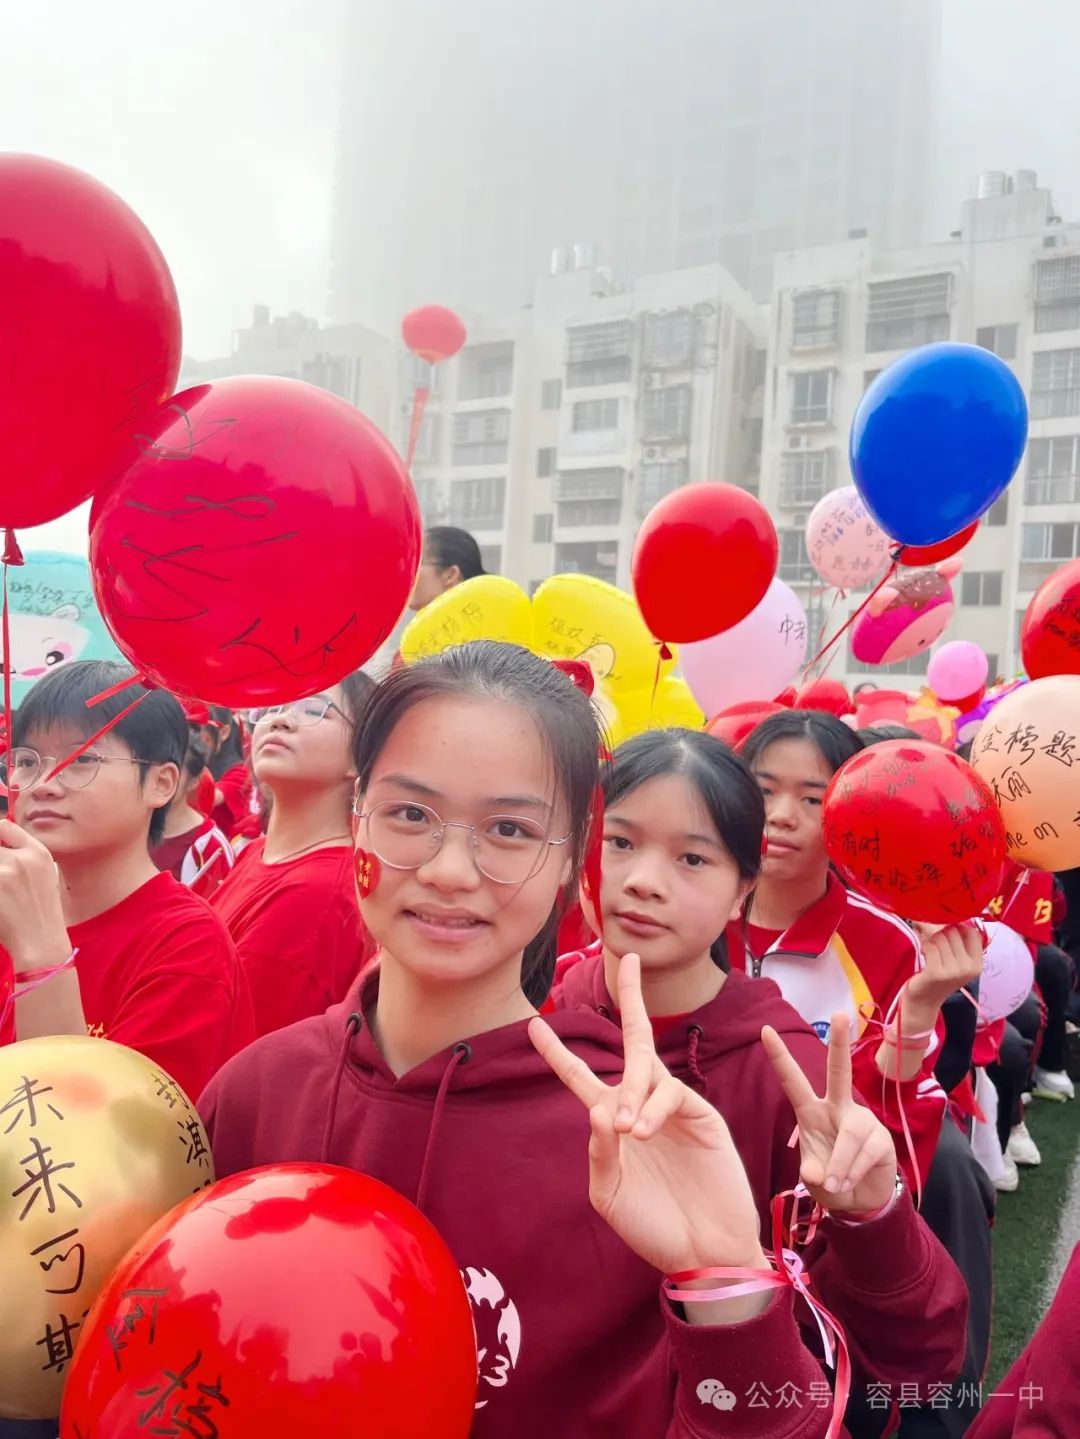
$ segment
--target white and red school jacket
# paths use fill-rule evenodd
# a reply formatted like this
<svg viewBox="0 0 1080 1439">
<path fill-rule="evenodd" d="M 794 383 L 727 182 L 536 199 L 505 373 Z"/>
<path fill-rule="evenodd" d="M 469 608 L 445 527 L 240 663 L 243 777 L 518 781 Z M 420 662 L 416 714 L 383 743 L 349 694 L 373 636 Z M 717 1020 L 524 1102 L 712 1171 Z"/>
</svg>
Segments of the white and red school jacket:
<svg viewBox="0 0 1080 1439">
<path fill-rule="evenodd" d="M 910 1185 L 919 1193 L 926 1178 L 940 1134 L 947 1098 L 932 1070 L 944 1035 L 940 1019 L 918 1075 L 900 1084 L 883 1076 L 875 1061 L 882 1031 L 871 1022 L 892 1023 L 904 984 L 925 965 L 917 936 L 905 922 L 847 888 L 830 872 L 825 895 L 759 954 L 754 954 L 744 919 L 730 924 L 727 933 L 729 963 L 754 977 L 768 976 L 824 1042 L 828 1041 L 832 1014 L 845 1011 L 850 1016 L 853 1041 L 852 1084 L 893 1135 L 899 1162 Z M 910 1148 L 904 1132 L 905 1119 L 911 1139 Z"/>
<path fill-rule="evenodd" d="M 178 878 L 196 894 L 206 899 L 214 892 L 235 864 L 234 851 L 224 833 L 208 818 L 183 857 Z"/>
</svg>

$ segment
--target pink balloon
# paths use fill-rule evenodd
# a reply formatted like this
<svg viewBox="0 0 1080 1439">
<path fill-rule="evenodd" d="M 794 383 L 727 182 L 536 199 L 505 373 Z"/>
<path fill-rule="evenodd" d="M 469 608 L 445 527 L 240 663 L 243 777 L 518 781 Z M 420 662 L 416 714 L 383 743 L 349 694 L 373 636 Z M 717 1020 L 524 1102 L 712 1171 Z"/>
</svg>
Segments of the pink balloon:
<svg viewBox="0 0 1080 1439">
<path fill-rule="evenodd" d="M 683 676 L 703 711 L 709 719 L 735 703 L 751 700 L 771 700 L 794 678 L 805 661 L 808 635 L 805 610 L 797 597 L 786 583 L 774 578 L 761 602 L 748 616 L 728 630 L 704 640 L 680 645 L 679 654 Z"/>
<path fill-rule="evenodd" d="M 811 564 L 825 583 L 844 589 L 856 589 L 874 582 L 884 574 L 889 564 L 889 539 L 870 515 L 854 485 L 832 490 L 818 501 L 808 518 L 806 528 L 806 547 Z"/>
<path fill-rule="evenodd" d="M 985 685 L 989 674 L 988 658 L 980 646 L 968 640 L 954 640 L 943 645 L 930 658 L 927 675 L 929 686 L 940 699 L 947 702 L 964 699 L 977 694 Z"/>
<path fill-rule="evenodd" d="M 1034 963 L 1027 942 L 1015 931 L 1001 923 L 990 922 L 986 924 L 989 941 L 986 948 L 979 988 L 979 1005 L 985 1021 L 990 1022 L 1004 1018 L 1015 1011 L 1030 993 L 1034 979 Z"/>
<path fill-rule="evenodd" d="M 865 663 L 889 665 L 911 657 L 932 645 L 940 636 L 952 617 L 955 601 L 949 579 L 938 569 L 902 571 L 877 592 L 855 622 L 851 631 L 851 648 L 855 658 Z"/>
</svg>

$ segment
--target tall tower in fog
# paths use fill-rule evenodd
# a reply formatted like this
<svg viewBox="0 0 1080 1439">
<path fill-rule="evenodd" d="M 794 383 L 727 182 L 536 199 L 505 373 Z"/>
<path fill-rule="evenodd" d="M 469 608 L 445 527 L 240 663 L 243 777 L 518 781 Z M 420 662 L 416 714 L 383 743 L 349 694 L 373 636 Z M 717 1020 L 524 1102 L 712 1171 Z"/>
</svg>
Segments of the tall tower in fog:
<svg viewBox="0 0 1080 1439">
<path fill-rule="evenodd" d="M 331 284 L 332 317 L 393 326 L 404 309 L 428 300 L 487 309 L 522 304 L 555 246 L 588 241 L 621 278 L 719 261 L 760 297 L 768 293 L 774 253 L 837 240 L 861 228 L 891 247 L 920 240 L 931 183 L 931 144 L 937 106 L 941 0 L 645 0 L 548 0 L 522 5 L 493 0 L 359 0 L 348 7 Z"/>
</svg>

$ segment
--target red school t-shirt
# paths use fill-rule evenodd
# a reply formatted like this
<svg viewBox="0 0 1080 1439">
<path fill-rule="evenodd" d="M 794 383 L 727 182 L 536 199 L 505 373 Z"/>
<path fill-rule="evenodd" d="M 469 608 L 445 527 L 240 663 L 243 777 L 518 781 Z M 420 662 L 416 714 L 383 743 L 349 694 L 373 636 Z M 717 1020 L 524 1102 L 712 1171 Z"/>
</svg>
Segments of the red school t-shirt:
<svg viewBox="0 0 1080 1439">
<path fill-rule="evenodd" d="M 251 990 L 257 1032 L 260 1036 L 320 1013 L 344 999 L 354 979 L 375 949 L 362 923 L 356 902 L 351 845 L 335 845 L 277 864 L 263 862 L 265 840 L 260 837 L 243 850 L 232 872 L 212 897 L 211 905 L 231 934 Z"/>
<path fill-rule="evenodd" d="M 194 1102 L 219 1068 L 256 1037 L 250 998 L 234 945 L 207 903 L 163 871 L 117 904 L 95 917 L 69 927 L 69 941 L 77 953 L 75 964 L 89 1033 L 140 1051 L 169 1073 Z M 0 1042 L 14 1041 L 14 1019 L 10 1019 Z"/>
</svg>

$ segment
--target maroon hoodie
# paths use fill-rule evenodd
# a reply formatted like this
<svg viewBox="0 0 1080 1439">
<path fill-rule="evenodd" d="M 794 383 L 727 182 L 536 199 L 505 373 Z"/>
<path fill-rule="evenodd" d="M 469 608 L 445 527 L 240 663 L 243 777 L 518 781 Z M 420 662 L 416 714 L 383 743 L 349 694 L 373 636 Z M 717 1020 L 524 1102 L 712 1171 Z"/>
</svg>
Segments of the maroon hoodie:
<svg viewBox="0 0 1080 1439">
<path fill-rule="evenodd" d="M 481 1376 L 473 1439 L 714 1439 L 819 1439 L 828 1426 L 827 1381 L 799 1336 L 789 1291 L 782 1291 L 759 1317 L 731 1326 L 688 1326 L 660 1295 L 660 1275 L 632 1253 L 588 1203 L 588 1115 L 534 1051 L 522 1021 L 458 1044 L 395 1079 L 362 1020 L 347 1003 L 260 1039 L 217 1073 L 200 1102 L 219 1177 L 271 1162 L 304 1160 L 333 1162 L 373 1175 L 416 1203 L 440 1231 L 458 1261 L 473 1304 Z M 609 1022 L 590 1012 L 556 1014 L 552 1027 L 597 1074 L 611 1081 L 622 1072 L 621 1038 Z M 775 1394 L 783 1387 L 802 1398 L 779 1405 L 752 1402 L 754 1384 Z M 367 1015 L 377 995 L 378 975 L 373 973 L 351 997 Z"/>
<path fill-rule="evenodd" d="M 1080 1307 L 1080 1244 L 1074 1250 L 1050 1307 L 1030 1342 L 972 1423 L 967 1439 L 1075 1439 L 1080 1433 L 1080 1349 L 1076 1334 L 1076 1317 Z"/>
<path fill-rule="evenodd" d="M 961 1368 L 966 1340 L 967 1292 L 956 1265 L 916 1212 L 906 1192 L 898 1204 L 878 1220 L 856 1226 L 826 1221 L 804 1257 L 825 1307 L 843 1324 L 858 1379 L 925 1384 L 953 1379 Z M 795 1127 L 794 1113 L 759 1039 L 763 1025 L 772 1025 L 819 1093 L 824 1093 L 828 1049 L 772 982 L 732 971 L 713 1001 L 661 1029 L 657 1050 L 669 1069 L 699 1089 L 724 1117 L 743 1163 L 761 1215 L 763 1244 L 771 1249 L 770 1198 L 795 1186 L 799 1177 L 799 1147 L 788 1145 Z M 611 1017 L 616 1013 L 605 981 L 602 954 L 590 949 L 576 964 L 561 960 L 551 998 L 556 1011 L 576 1010 Z"/>
</svg>

